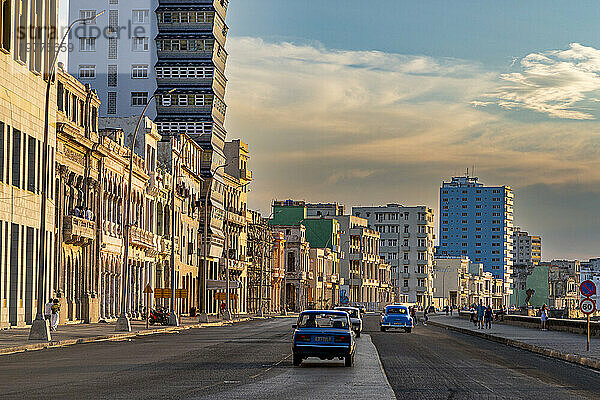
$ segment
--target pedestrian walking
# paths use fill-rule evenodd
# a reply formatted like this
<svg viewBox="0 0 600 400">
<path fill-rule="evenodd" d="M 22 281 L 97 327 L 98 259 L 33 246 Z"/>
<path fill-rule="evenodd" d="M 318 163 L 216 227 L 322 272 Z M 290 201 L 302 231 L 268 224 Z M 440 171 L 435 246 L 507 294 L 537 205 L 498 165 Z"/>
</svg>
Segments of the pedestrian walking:
<svg viewBox="0 0 600 400">
<path fill-rule="evenodd" d="M 484 327 L 483 322 L 485 310 L 485 308 L 481 302 L 480 302 L 476 309 L 477 319 L 477 325 L 479 329 L 483 329 Z"/>
<path fill-rule="evenodd" d="M 44 316 L 45 320 L 51 321 L 51 316 L 52 312 L 51 308 L 53 304 L 53 299 L 51 298 L 44 306 Z"/>
<path fill-rule="evenodd" d="M 428 318 L 428 312 L 427 308 L 424 308 L 424 318 L 423 325 L 426 326 L 427 326 Z"/>
<path fill-rule="evenodd" d="M 486 309 L 484 314 L 485 326 L 486 329 L 491 329 L 492 325 L 493 313 L 491 306 L 488 305 L 488 306 Z"/>
<path fill-rule="evenodd" d="M 545 331 L 549 330 L 548 329 L 547 327 L 548 323 L 548 312 L 545 304 L 544 304 L 541 310 L 540 315 L 540 330 Z"/>
<path fill-rule="evenodd" d="M 58 324 L 59 320 L 60 306 L 58 299 L 54 299 L 51 308 L 51 330 L 56 332 Z"/>
<path fill-rule="evenodd" d="M 450 316 L 454 315 L 453 314 L 453 306 L 450 306 Z"/>
</svg>

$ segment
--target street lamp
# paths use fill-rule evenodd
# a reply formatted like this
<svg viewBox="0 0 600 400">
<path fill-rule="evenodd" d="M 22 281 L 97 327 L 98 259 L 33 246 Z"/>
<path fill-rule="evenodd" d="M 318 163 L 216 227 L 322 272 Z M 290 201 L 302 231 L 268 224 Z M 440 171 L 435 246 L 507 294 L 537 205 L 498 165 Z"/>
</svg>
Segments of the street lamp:
<svg viewBox="0 0 600 400">
<path fill-rule="evenodd" d="M 46 297 L 44 281 L 47 261 L 46 256 L 46 216 L 48 184 L 48 150 L 50 89 L 52 82 L 52 78 L 59 53 L 63 47 L 66 38 L 73 27 L 79 23 L 91 21 L 104 14 L 106 10 L 104 10 L 92 17 L 78 19 L 72 22 L 68 27 L 62 38 L 60 45 L 56 49 L 48 71 L 45 98 L 45 105 L 44 112 L 45 114 L 41 173 L 42 177 L 41 186 L 41 206 L 39 250 L 38 285 L 37 308 L 37 314 L 30 330 L 29 339 L 50 341 L 51 337 L 48 321 L 44 319 L 44 309 Z"/>
<path fill-rule="evenodd" d="M 204 220 L 203 243 L 203 255 L 202 270 L 198 269 L 199 279 L 202 283 L 202 284 L 198 293 L 198 301 L 201 306 L 201 311 L 199 317 L 199 322 L 208 322 L 208 317 L 206 304 L 207 284 L 207 266 L 206 266 L 208 259 L 207 233 L 208 229 L 208 200 L 212 184 L 212 180 L 210 180 L 210 186 L 206 188 L 204 208 Z M 215 175 L 218 169 L 227 167 L 230 164 L 228 163 L 217 166 L 212 172 L 211 175 Z"/>
<path fill-rule="evenodd" d="M 129 318 L 127 314 L 128 264 L 128 256 L 129 250 L 131 218 L 130 217 L 130 206 L 132 190 L 132 177 L 134 150 L 139 127 L 146 111 L 151 101 L 156 97 L 158 93 L 154 93 L 147 101 L 138 119 L 133 135 L 130 146 L 128 179 L 127 196 L 125 199 L 124 214 L 124 256 L 122 272 L 122 289 L 121 314 L 117 320 L 115 331 L 129 332 L 131 329 Z M 176 89 L 171 89 L 167 94 L 173 93 Z M 173 248 L 171 253 L 174 253 Z M 172 271 L 172 276 L 175 274 Z"/>
</svg>

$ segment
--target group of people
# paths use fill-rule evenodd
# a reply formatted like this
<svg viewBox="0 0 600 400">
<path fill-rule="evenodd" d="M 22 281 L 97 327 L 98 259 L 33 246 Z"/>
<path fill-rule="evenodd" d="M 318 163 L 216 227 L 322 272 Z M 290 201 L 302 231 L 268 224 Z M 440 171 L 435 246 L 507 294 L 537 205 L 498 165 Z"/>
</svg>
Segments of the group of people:
<svg viewBox="0 0 600 400">
<path fill-rule="evenodd" d="M 477 328 L 482 329 L 491 329 L 492 325 L 493 316 L 494 316 L 491 306 L 485 306 L 481 303 L 471 308 L 471 322 L 473 322 Z"/>
<path fill-rule="evenodd" d="M 45 305 L 45 319 L 50 321 L 50 328 L 52 331 L 56 331 L 58 326 L 60 310 L 60 305 L 58 299 L 50 299 Z"/>
<path fill-rule="evenodd" d="M 72 215 L 76 217 L 86 219 L 92 221 L 94 220 L 94 214 L 91 208 L 84 208 L 76 205 L 72 211 Z"/>
</svg>

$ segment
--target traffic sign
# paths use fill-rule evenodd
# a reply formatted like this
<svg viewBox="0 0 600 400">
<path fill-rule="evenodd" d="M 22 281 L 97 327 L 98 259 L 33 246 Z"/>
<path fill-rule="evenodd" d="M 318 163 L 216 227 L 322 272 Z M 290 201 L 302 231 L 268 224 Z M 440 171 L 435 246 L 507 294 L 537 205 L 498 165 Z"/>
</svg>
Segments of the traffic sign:
<svg viewBox="0 0 600 400">
<path fill-rule="evenodd" d="M 594 313 L 596 310 L 596 305 L 594 301 L 589 298 L 585 298 L 581 300 L 579 307 L 580 309 L 583 313 L 588 315 Z"/>
<path fill-rule="evenodd" d="M 594 282 L 590 280 L 585 280 L 587 281 L 582 282 L 580 286 L 580 292 L 583 296 L 588 297 L 592 296 L 597 293 L 596 292 L 596 286 Z"/>
</svg>

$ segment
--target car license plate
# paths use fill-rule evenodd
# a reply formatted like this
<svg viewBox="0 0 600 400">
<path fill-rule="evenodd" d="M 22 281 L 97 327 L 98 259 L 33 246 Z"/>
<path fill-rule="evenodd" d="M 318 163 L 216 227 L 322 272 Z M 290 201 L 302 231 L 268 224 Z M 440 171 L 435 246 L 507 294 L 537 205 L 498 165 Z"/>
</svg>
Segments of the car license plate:
<svg viewBox="0 0 600 400">
<path fill-rule="evenodd" d="M 332 342 L 332 337 L 328 336 L 315 336 L 314 340 L 316 341 L 314 342 Z"/>
</svg>

